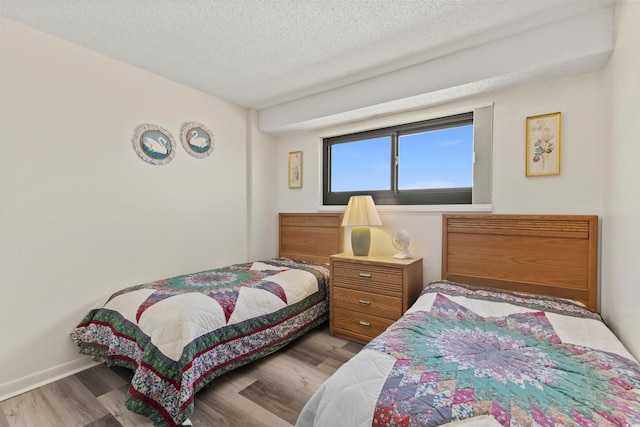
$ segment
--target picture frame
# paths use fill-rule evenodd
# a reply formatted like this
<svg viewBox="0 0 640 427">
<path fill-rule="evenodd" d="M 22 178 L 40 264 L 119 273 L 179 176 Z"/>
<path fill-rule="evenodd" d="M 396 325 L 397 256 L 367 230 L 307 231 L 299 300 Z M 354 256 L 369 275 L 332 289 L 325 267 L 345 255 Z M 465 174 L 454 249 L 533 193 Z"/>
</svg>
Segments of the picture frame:
<svg viewBox="0 0 640 427">
<path fill-rule="evenodd" d="M 292 189 L 302 188 L 302 151 L 296 151 L 294 152 L 289 152 L 288 161 L 288 187 Z"/>
<path fill-rule="evenodd" d="M 163 165 L 168 163 L 174 158 L 176 150 L 176 145 L 175 140 L 171 133 L 162 127 L 152 124 L 144 124 L 139 126 L 135 129 L 132 141 L 134 149 L 140 158 L 146 162 L 155 165 Z"/>
<path fill-rule="evenodd" d="M 209 156 L 213 151 L 215 147 L 215 143 L 213 133 L 203 124 L 196 122 L 190 122 L 183 126 L 181 132 L 181 143 L 186 152 L 192 156 L 198 158 L 203 158 Z"/>
<path fill-rule="evenodd" d="M 560 175 L 561 153 L 561 112 L 550 113 L 527 117 L 526 122 L 526 177 L 536 176 L 555 175 Z"/>
</svg>

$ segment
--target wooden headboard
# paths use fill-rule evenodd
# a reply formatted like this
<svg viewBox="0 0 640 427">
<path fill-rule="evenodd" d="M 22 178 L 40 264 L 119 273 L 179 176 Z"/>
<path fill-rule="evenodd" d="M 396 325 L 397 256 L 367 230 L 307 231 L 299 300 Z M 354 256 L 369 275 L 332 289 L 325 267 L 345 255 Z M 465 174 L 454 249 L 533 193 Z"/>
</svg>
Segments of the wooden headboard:
<svg viewBox="0 0 640 427">
<path fill-rule="evenodd" d="M 598 216 L 558 215 L 454 215 L 444 214 L 443 220 L 442 263 L 442 279 L 468 284 L 533 293 L 578 300 L 593 309 L 597 309 L 597 274 Z"/>
<path fill-rule="evenodd" d="M 330 213 L 279 213 L 278 226 L 278 256 L 315 262 L 328 263 L 330 255 L 343 252 L 343 231 L 341 226 L 343 214 L 342 212 Z"/>
</svg>

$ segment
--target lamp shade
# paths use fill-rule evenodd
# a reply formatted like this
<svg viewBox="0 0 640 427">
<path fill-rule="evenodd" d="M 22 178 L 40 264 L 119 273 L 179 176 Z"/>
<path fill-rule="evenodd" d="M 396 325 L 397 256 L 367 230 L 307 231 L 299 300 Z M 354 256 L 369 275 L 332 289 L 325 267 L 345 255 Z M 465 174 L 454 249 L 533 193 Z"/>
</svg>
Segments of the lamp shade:
<svg viewBox="0 0 640 427">
<path fill-rule="evenodd" d="M 352 196 L 349 201 L 343 219 L 342 226 L 382 226 L 381 220 L 375 206 L 372 196 L 368 195 L 364 195 L 360 196 Z"/>
<path fill-rule="evenodd" d="M 349 201 L 348 205 L 343 218 L 342 226 L 349 226 L 353 227 L 351 233 L 351 238 L 353 253 L 357 256 L 367 256 L 369 252 L 371 239 L 369 226 L 381 226 L 382 224 L 374 203 L 372 197 L 366 196 L 352 196 Z"/>
</svg>

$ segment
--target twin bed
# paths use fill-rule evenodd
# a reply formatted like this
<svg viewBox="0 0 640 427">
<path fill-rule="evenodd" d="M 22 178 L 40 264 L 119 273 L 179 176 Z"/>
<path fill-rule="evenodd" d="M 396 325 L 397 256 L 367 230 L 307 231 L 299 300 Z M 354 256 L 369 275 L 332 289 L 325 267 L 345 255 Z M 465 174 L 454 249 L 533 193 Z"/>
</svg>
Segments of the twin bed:
<svg viewBox="0 0 640 427">
<path fill-rule="evenodd" d="M 128 409 L 151 419 L 155 425 L 170 426 L 183 424 L 194 410 L 194 396 L 196 392 L 220 375 L 275 351 L 328 319 L 328 297 L 329 255 L 342 251 L 341 213 L 283 214 L 279 215 L 279 258 L 247 263 L 184 275 L 128 288 L 115 293 L 88 313 L 70 335 L 80 348 L 80 352 L 106 361 L 109 366 L 124 366 L 134 371 L 125 402 Z"/>
<path fill-rule="evenodd" d="M 442 280 L 428 285 L 409 311 L 326 381 L 305 406 L 297 422 L 298 427 L 323 426 L 441 425 L 452 422 L 475 426 L 512 425 L 640 425 L 640 366 L 594 312 L 597 304 L 597 260 L 598 218 L 593 216 L 473 215 L 443 215 Z M 325 213 L 319 214 L 279 214 L 279 258 L 202 272 L 137 286 L 112 295 L 104 305 L 91 311 L 71 334 L 83 353 L 106 359 L 108 364 L 130 367 L 134 372 L 127 399 L 127 408 L 150 418 L 158 425 L 182 424 L 193 411 L 193 394 L 221 374 L 270 353 L 328 319 L 328 256 L 342 251 L 341 214 Z"/>
<path fill-rule="evenodd" d="M 605 325 L 596 311 L 598 217 L 592 216 L 475 215 L 443 215 L 442 281 L 430 283 L 402 318 L 373 340 L 320 387 L 301 412 L 296 426 L 350 427 L 359 426 L 605 426 L 640 426 L 640 366 Z"/>
</svg>

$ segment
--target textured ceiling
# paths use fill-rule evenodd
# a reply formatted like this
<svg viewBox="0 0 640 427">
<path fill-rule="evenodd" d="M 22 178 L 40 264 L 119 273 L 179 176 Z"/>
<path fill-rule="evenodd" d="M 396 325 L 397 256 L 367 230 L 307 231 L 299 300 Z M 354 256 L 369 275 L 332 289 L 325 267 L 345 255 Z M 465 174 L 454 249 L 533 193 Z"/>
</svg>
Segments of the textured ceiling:
<svg viewBox="0 0 640 427">
<path fill-rule="evenodd" d="M 510 86 L 597 70 L 603 67 L 613 48 L 613 0 L 182 0 L 118 0 L 98 1 L 76 0 L 0 0 L 0 11 L 3 16 L 245 107 L 260 110 L 260 127 L 269 132 L 296 130 L 436 103 Z"/>
</svg>

